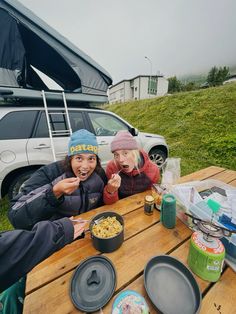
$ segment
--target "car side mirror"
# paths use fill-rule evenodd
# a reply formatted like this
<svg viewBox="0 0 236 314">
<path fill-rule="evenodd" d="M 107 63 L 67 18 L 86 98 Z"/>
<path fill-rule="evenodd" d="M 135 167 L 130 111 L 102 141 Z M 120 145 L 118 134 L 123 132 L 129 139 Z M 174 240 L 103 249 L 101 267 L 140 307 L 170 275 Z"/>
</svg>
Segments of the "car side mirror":
<svg viewBox="0 0 236 314">
<path fill-rule="evenodd" d="M 129 131 L 130 132 L 132 136 L 137 136 L 139 132 L 137 128 L 130 128 Z"/>
</svg>

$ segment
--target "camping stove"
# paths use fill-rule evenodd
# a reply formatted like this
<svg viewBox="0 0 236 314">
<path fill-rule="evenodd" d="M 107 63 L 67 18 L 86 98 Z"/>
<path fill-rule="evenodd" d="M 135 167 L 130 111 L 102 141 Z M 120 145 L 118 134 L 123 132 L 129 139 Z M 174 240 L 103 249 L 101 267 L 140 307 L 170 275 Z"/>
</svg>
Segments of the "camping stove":
<svg viewBox="0 0 236 314">
<path fill-rule="evenodd" d="M 221 227 L 216 225 L 211 222 L 202 220 L 195 217 L 186 213 L 187 216 L 191 217 L 194 224 L 198 230 L 193 233 L 191 238 L 188 258 L 188 262 L 189 266 L 194 273 L 203 279 L 212 282 L 216 282 L 220 277 L 223 265 L 225 254 L 225 249 L 222 243 L 219 239 L 224 236 L 228 236 L 231 234 L 230 230 Z"/>
</svg>

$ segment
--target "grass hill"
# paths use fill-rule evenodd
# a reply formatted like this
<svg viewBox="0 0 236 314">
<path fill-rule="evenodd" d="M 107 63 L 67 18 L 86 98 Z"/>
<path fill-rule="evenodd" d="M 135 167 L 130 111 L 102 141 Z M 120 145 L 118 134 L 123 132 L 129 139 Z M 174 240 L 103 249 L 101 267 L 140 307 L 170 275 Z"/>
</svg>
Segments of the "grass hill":
<svg viewBox="0 0 236 314">
<path fill-rule="evenodd" d="M 190 92 L 179 93 L 174 95 L 140 101 L 136 101 L 113 105 L 106 105 L 105 108 L 118 114 L 124 118 L 141 131 L 160 134 L 165 136 L 170 149 L 170 157 L 181 157 L 181 176 L 197 170 L 211 165 L 215 165 L 236 170 L 236 83 L 225 85 L 220 87 L 212 88 Z M 10 229 L 11 227 L 6 216 L 7 209 L 9 206 L 7 198 L 0 201 L 0 230 Z"/>
<path fill-rule="evenodd" d="M 153 99 L 149 99 L 112 105 L 106 105 L 105 108 L 118 114 L 140 130 L 151 133 L 155 133 L 163 135 L 166 139 L 170 149 L 170 157 L 181 157 L 181 174 L 184 175 L 202 168 L 213 165 L 230 168 L 236 170 L 236 83 L 218 87 L 189 92 L 185 92 Z"/>
</svg>

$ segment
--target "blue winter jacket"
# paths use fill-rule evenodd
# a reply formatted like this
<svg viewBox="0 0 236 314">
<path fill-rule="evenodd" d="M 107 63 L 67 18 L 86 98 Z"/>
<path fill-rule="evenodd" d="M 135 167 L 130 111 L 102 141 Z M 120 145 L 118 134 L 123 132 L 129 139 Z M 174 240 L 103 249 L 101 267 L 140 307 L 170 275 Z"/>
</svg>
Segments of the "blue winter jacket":
<svg viewBox="0 0 236 314">
<path fill-rule="evenodd" d="M 94 171 L 90 177 L 85 181 L 81 182 L 77 190 L 70 195 L 65 195 L 57 199 L 52 190 L 54 185 L 61 180 L 70 177 L 74 177 L 74 174 L 70 172 L 65 172 L 62 162 L 58 161 L 42 167 L 33 174 L 29 180 L 28 179 L 20 194 L 11 200 L 11 207 L 8 213 L 9 220 L 15 228 L 31 230 L 35 223 L 44 220 L 51 220 L 78 215 L 82 213 L 98 207 L 102 205 L 102 199 L 104 184 L 104 170 L 101 168 L 101 175 Z"/>
<path fill-rule="evenodd" d="M 0 292 L 4 291 L 22 277 L 26 275 L 32 268 L 56 251 L 73 241 L 74 233 L 73 223 L 67 218 L 63 218 L 54 222 L 46 221 L 40 222 L 33 227 L 32 231 L 18 230 L 7 231 L 0 233 Z"/>
</svg>

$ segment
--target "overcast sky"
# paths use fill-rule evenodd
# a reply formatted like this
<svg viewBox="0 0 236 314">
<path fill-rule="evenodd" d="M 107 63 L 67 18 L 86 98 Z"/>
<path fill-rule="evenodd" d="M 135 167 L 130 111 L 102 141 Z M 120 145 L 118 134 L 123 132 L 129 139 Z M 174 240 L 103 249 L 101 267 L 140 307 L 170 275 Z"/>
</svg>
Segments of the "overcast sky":
<svg viewBox="0 0 236 314">
<path fill-rule="evenodd" d="M 23 4 L 92 58 L 110 73 L 114 83 L 124 79 L 128 79 L 140 74 L 150 74 L 152 68 L 152 74 L 162 73 L 166 77 L 175 76 L 179 77 L 184 74 L 196 74 L 203 71 L 208 72 L 212 66 L 236 65 L 236 38 L 235 34 L 236 28 L 236 0 L 118 0 L 20 0 Z M 149 58 L 151 64 L 145 57 Z"/>
</svg>

